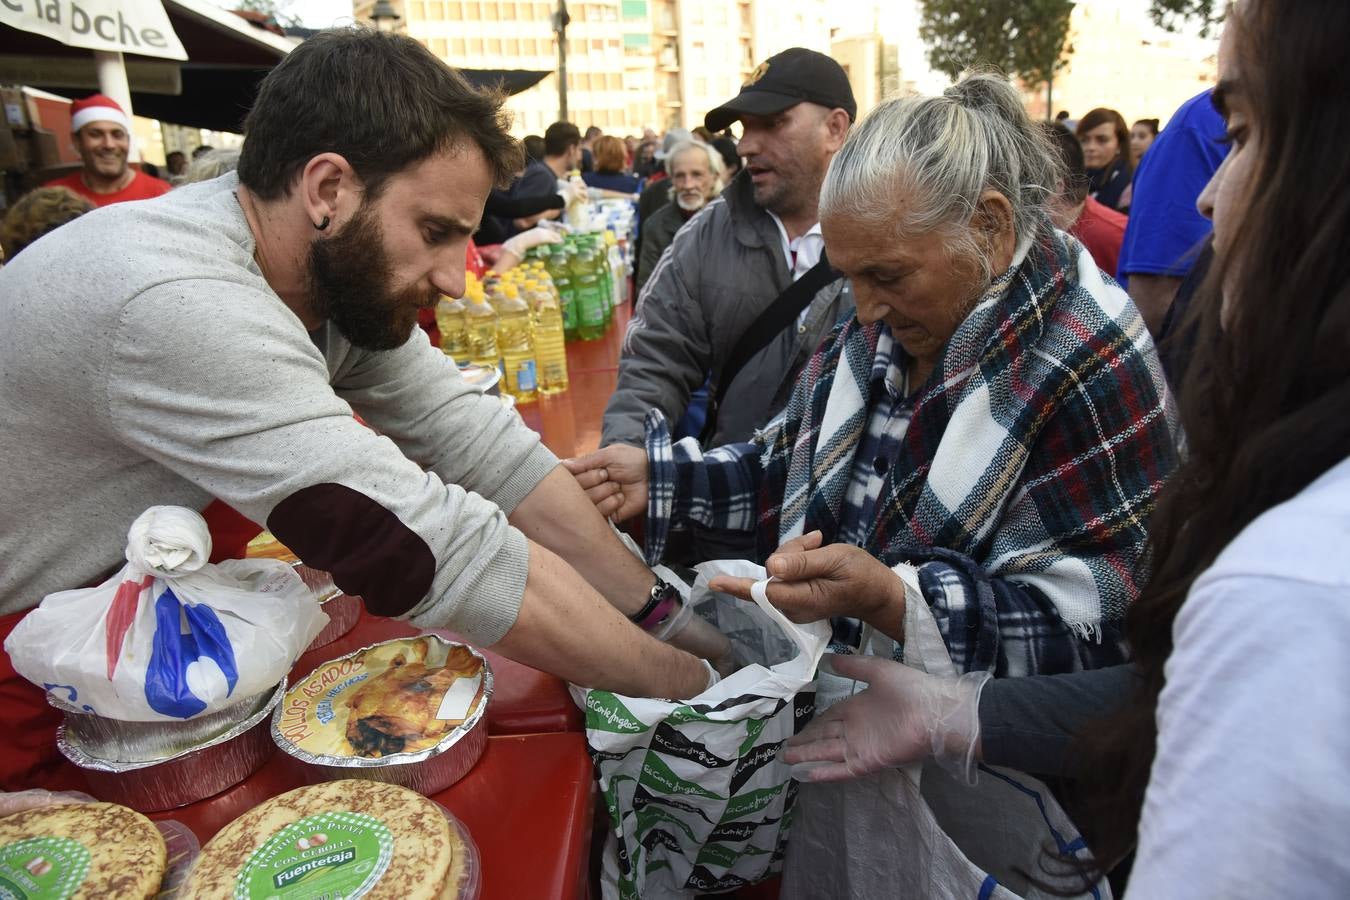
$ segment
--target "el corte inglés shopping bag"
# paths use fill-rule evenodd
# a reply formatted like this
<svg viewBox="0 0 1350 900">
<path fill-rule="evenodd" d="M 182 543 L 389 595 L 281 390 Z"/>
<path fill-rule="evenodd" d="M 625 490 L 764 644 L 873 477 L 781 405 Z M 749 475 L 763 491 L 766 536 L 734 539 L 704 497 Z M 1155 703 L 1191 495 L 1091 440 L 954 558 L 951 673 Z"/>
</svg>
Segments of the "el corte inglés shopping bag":
<svg viewBox="0 0 1350 900">
<path fill-rule="evenodd" d="M 752 603 L 712 592 L 707 583 L 717 573 L 764 580 L 764 568 L 742 560 L 703 563 L 688 599 L 695 613 L 711 621 L 732 641 L 739 669 L 688 702 L 630 697 L 572 686 L 573 696 L 585 712 L 587 736 L 612 827 L 601 883 L 606 897 L 676 898 L 729 890 L 761 880 L 779 869 L 797 787 L 777 755 L 781 744 L 804 725 L 813 712 L 815 670 L 830 637 L 827 624 L 794 625 L 767 602 Z"/>
</svg>

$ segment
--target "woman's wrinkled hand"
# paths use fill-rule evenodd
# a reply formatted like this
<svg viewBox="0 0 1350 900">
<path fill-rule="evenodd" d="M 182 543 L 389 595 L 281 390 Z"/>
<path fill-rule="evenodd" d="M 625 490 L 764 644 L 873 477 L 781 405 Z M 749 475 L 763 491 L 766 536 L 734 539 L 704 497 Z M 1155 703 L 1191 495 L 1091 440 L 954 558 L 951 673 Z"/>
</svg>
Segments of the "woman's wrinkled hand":
<svg viewBox="0 0 1350 900">
<path fill-rule="evenodd" d="M 845 544 L 822 546 L 823 538 L 818 530 L 783 543 L 766 561 L 766 570 L 776 579 L 767 585 L 765 597 L 793 622 L 804 623 L 835 617 L 855 618 L 877 624 L 875 620 L 884 616 L 889 621 L 902 619 L 905 599 L 903 582 L 885 565 L 860 548 Z M 751 579 L 717 575 L 710 583 L 710 588 L 750 600 Z"/>
<path fill-rule="evenodd" d="M 562 461 L 563 465 L 574 477 L 601 514 L 618 523 L 647 510 L 648 458 L 645 449 L 622 444 L 614 444 L 587 455 Z"/>
</svg>

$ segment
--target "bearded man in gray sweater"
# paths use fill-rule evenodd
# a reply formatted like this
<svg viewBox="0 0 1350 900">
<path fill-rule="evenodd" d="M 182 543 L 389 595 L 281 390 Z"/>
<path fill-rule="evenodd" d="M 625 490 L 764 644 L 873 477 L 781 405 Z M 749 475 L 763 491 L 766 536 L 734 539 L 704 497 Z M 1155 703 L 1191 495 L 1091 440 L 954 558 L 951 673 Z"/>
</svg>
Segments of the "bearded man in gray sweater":
<svg viewBox="0 0 1350 900">
<path fill-rule="evenodd" d="M 249 118 L 238 172 L 149 201 L 101 209 L 35 243 L 0 275 L 0 484 L 0 613 L 13 617 L 52 592 L 100 581 L 121 565 L 128 525 L 148 505 L 171 504 L 201 509 L 216 497 L 269 528 L 310 566 L 324 569 L 375 613 L 451 629 L 478 643 L 577 683 L 640 695 L 688 697 L 705 689 L 710 672 L 699 659 L 646 635 L 623 617 L 651 608 L 663 585 L 617 539 L 572 478 L 515 414 L 471 387 L 416 327 L 417 310 L 463 292 L 466 243 L 480 221 L 485 199 L 521 162 L 498 99 L 481 93 L 407 37 L 338 29 L 301 43 L 265 80 Z M 704 632 L 680 643 L 711 656 L 721 636 Z"/>
</svg>

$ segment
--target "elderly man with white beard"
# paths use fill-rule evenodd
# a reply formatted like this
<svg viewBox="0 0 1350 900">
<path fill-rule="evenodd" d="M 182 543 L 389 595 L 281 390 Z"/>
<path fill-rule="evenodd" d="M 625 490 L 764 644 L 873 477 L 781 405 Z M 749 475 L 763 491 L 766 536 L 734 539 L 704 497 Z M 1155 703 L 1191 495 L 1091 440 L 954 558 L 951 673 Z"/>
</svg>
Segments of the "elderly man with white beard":
<svg viewBox="0 0 1350 900">
<path fill-rule="evenodd" d="M 707 144 L 696 140 L 685 140 L 676 145 L 666 159 L 666 167 L 672 188 L 670 201 L 642 224 L 642 242 L 636 280 L 637 291 L 641 291 L 664 251 L 669 246 L 678 230 L 720 192 L 723 186 L 722 177 L 725 167 L 719 153 Z"/>
</svg>

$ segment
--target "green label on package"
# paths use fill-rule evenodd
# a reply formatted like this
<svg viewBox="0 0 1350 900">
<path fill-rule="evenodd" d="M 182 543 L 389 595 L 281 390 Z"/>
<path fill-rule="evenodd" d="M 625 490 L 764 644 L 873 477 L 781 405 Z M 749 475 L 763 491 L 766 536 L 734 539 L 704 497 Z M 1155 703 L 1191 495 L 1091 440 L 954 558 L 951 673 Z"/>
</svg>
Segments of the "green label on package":
<svg viewBox="0 0 1350 900">
<path fill-rule="evenodd" d="M 371 816 L 359 813 L 340 811 L 321 813 L 306 817 L 276 832 L 248 858 L 237 876 L 234 893 L 235 900 L 248 900 L 325 897 L 334 900 L 352 900 L 363 896 L 373 888 L 388 868 L 394 844 L 393 835 L 382 822 Z"/>
<path fill-rule="evenodd" d="M 75 893 L 85 878 L 89 868 L 91 855 L 83 845 L 72 839 L 61 837 L 35 837 L 0 846 L 0 898 L 19 900 L 64 900 Z"/>
</svg>

